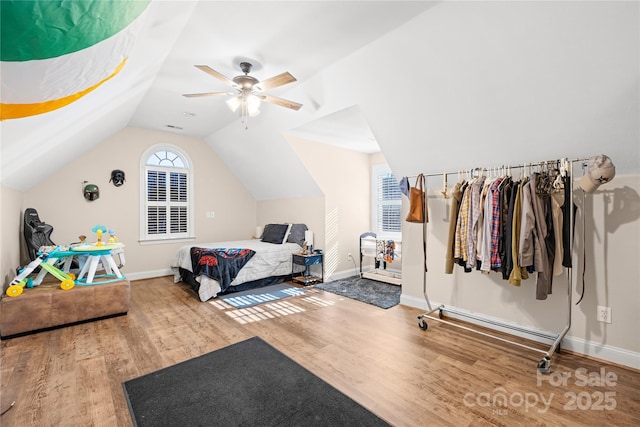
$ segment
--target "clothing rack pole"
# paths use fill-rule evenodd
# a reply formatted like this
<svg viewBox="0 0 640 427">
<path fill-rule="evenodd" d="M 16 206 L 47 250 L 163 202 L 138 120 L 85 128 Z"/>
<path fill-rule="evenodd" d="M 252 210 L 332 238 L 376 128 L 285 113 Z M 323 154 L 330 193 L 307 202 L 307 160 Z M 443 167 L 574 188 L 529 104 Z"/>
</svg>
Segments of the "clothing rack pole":
<svg viewBox="0 0 640 427">
<path fill-rule="evenodd" d="M 518 169 L 524 169 L 528 167 L 554 164 L 558 162 L 563 160 L 572 165 L 577 162 L 584 162 L 590 159 L 588 158 L 579 158 L 575 159 L 559 159 L 543 161 L 512 165 L 501 165 L 488 168 L 489 169 L 499 169 L 503 168 Z M 487 168 L 473 168 L 469 169 L 463 169 L 452 171 L 425 173 L 423 174 L 425 178 L 432 177 L 447 175 L 452 175 L 469 172 L 481 169 L 482 170 L 487 170 Z M 419 175 L 411 175 L 406 178 L 415 178 Z"/>
<path fill-rule="evenodd" d="M 428 311 L 418 316 L 418 324 L 421 329 L 426 330 L 428 326 L 424 319 L 427 318 L 465 330 L 527 349 L 544 353 L 544 357 L 539 361 L 537 367 L 540 372 L 545 373 L 549 372 L 551 359 L 554 352 L 559 351 L 561 342 L 571 328 L 572 306 L 571 298 L 572 290 L 572 267 L 567 267 L 567 323 L 557 336 L 552 336 L 541 332 L 523 328 L 515 325 L 481 318 L 462 312 L 447 308 L 443 304 L 433 309 L 426 290 L 426 278 L 423 282 L 423 292 L 427 305 Z M 446 312 L 496 326 L 538 336 L 553 341 L 548 351 L 533 347 L 456 323 L 448 321 L 442 318 Z M 573 203 L 573 165 L 577 162 L 585 162 L 587 158 L 577 159 L 560 159 L 542 162 L 508 166 L 500 166 L 499 168 L 524 168 L 537 165 L 541 166 L 557 163 L 562 160 L 568 164 L 571 181 L 569 200 Z M 570 253 L 573 254 L 573 209 L 569 206 Z M 423 174 L 426 180 L 428 177 L 457 174 L 462 171 Z M 426 244 L 426 238 L 423 232 L 423 244 Z M 438 317 L 431 316 L 436 312 L 440 313 Z M 471 169 L 471 173 L 477 169 Z"/>
<path fill-rule="evenodd" d="M 567 292 L 568 309 L 567 314 L 567 323 L 564 329 L 560 333 L 543 359 L 541 359 L 538 365 L 538 369 L 542 372 L 549 372 L 550 364 L 551 357 L 556 350 L 560 348 L 561 342 L 568 332 L 571 326 L 572 318 L 572 305 L 571 298 L 573 278 L 572 277 L 572 267 L 568 267 L 567 270 L 568 283 Z M 571 249 L 573 248 L 574 230 L 573 224 L 574 220 L 574 209 L 570 208 L 569 211 L 569 224 L 572 224 L 569 228 L 570 234 Z M 578 159 L 570 163 L 571 167 L 570 174 L 573 178 L 573 166 L 575 162 L 583 162 L 587 159 Z M 573 184 L 571 190 L 571 195 L 570 200 L 573 201 Z M 574 252 L 571 250 L 571 254 Z"/>
</svg>

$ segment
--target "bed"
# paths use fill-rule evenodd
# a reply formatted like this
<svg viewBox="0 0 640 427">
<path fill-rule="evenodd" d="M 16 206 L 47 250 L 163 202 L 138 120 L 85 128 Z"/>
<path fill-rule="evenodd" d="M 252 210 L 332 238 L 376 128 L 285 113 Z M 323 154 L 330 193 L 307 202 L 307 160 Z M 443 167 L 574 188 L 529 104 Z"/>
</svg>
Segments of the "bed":
<svg viewBox="0 0 640 427">
<path fill-rule="evenodd" d="M 174 276 L 174 282 L 185 282 L 193 287 L 201 301 L 206 301 L 219 295 L 285 281 L 292 273 L 292 254 L 301 252 L 304 244 L 304 233 L 308 228 L 303 224 L 269 224 L 264 227 L 264 231 L 260 239 L 205 243 L 182 246 L 176 253 L 171 265 Z"/>
</svg>

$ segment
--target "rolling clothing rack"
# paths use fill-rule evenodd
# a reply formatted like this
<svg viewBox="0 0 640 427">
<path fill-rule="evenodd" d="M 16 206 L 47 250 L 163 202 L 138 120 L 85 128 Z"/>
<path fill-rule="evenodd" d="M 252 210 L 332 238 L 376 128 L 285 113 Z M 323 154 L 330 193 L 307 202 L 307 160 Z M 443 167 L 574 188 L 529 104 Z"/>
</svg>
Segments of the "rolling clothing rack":
<svg viewBox="0 0 640 427">
<path fill-rule="evenodd" d="M 566 276 L 568 284 L 567 291 L 567 312 L 566 323 L 559 334 L 555 336 L 507 323 L 487 319 L 468 313 L 449 308 L 442 304 L 433 308 L 427 294 L 426 281 L 427 266 L 425 261 L 423 276 L 423 292 L 427 305 L 428 311 L 418 316 L 418 326 L 423 330 L 428 330 L 428 325 L 425 319 L 429 319 L 504 342 L 545 354 L 536 367 L 542 373 L 550 372 L 551 358 L 555 351 L 559 352 L 561 343 L 571 327 L 571 319 L 572 305 L 571 301 L 572 283 L 572 266 L 567 266 Z M 546 351 L 463 325 L 443 319 L 445 312 L 494 326 L 540 337 L 552 341 L 550 348 Z M 577 162 L 583 162 L 589 159 L 583 158 L 570 160 L 563 159 L 510 166 L 503 166 L 488 169 L 482 168 L 464 172 L 472 176 L 477 171 L 493 170 L 498 171 L 506 171 L 508 175 L 512 169 L 522 168 L 524 173 L 525 168 L 540 167 L 545 167 L 562 164 L 571 179 L 573 175 L 573 165 Z M 426 182 L 428 177 L 443 176 L 444 188 L 442 194 L 446 194 L 446 176 L 458 174 L 464 171 L 455 171 L 424 174 L 425 184 L 423 188 L 427 188 Z M 574 210 L 569 208 L 569 219 L 570 241 L 569 251 L 573 254 L 573 222 Z M 573 203 L 573 181 L 569 180 L 570 194 L 569 200 Z M 423 247 L 426 247 L 426 234 L 423 229 Z M 438 317 L 431 316 L 438 311 Z M 427 200 L 425 196 L 425 206 Z"/>
</svg>

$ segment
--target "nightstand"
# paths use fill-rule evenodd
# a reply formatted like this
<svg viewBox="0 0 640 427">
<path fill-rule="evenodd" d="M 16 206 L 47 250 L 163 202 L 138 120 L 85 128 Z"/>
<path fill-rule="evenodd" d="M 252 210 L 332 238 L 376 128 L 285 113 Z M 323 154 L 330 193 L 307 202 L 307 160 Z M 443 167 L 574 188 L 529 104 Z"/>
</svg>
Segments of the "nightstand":
<svg viewBox="0 0 640 427">
<path fill-rule="evenodd" d="M 322 283 L 324 278 L 323 259 L 323 254 L 313 253 L 315 254 L 292 254 L 292 280 L 305 286 L 318 283 Z"/>
</svg>

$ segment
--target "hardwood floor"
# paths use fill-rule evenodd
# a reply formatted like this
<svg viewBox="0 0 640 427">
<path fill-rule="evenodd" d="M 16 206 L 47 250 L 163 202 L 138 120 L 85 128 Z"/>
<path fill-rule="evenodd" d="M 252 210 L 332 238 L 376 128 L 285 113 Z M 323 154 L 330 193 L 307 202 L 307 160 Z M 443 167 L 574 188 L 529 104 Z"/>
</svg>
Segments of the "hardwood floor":
<svg viewBox="0 0 640 427">
<path fill-rule="evenodd" d="M 431 321 L 426 332 L 417 326 L 418 309 L 399 305 L 387 310 L 314 289 L 304 295 L 244 310 L 225 308 L 218 303 L 203 303 L 184 285 L 172 283 L 172 276 L 131 282 L 131 308 L 128 315 L 81 324 L 1 341 L 1 410 L 7 408 L 13 400 L 16 404 L 0 418 L 0 426 L 132 426 L 122 387 L 124 381 L 257 335 L 391 424 L 397 426 L 532 425 L 599 426 L 640 426 L 640 372 L 563 352 L 553 357 L 551 374 L 538 375 L 535 368 L 541 354 Z"/>
</svg>

